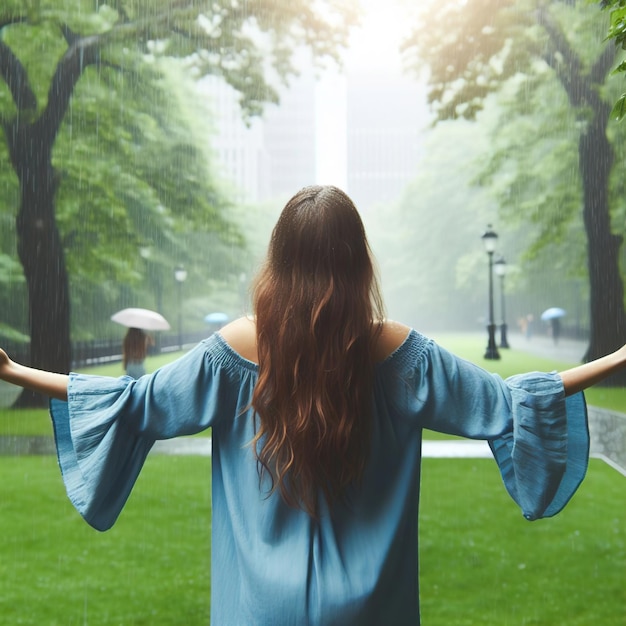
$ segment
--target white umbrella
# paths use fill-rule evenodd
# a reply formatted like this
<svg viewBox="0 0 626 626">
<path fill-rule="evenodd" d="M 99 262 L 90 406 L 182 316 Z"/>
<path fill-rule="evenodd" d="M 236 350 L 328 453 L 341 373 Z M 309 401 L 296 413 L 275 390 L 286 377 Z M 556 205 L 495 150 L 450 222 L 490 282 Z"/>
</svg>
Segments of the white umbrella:
<svg viewBox="0 0 626 626">
<path fill-rule="evenodd" d="M 130 328 L 139 328 L 145 330 L 170 330 L 170 325 L 164 317 L 156 311 L 140 308 L 126 308 L 115 313 L 110 319 L 117 323 Z"/>
<path fill-rule="evenodd" d="M 560 318 L 566 315 L 566 311 L 564 309 L 557 307 L 551 307 L 544 311 L 541 315 L 541 320 L 546 321 L 557 318 Z"/>
</svg>

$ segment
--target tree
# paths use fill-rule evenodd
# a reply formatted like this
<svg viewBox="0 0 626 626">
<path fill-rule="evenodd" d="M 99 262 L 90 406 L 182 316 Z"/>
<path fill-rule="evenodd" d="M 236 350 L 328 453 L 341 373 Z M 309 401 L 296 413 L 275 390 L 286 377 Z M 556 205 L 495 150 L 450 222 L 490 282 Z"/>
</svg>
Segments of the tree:
<svg viewBox="0 0 626 626">
<path fill-rule="evenodd" d="M 63 189 L 63 176 L 54 163 L 54 147 L 80 81 L 86 76 L 101 90 L 122 77 L 140 93 L 147 75 L 146 67 L 158 55 L 184 58 L 197 74 L 217 73 L 241 93 L 241 106 L 245 115 L 260 113 L 264 102 L 277 100 L 270 76 L 285 81 L 294 71 L 290 61 L 291 51 L 298 46 L 308 46 L 316 56 L 334 56 L 346 37 L 348 27 L 355 15 L 350 1 L 326 0 L 317 8 L 304 0 L 258 0 L 241 3 L 236 0 L 198 0 L 182 3 L 175 0 L 112 0 L 107 4 L 83 0 L 66 1 L 58 0 L 4 0 L 0 13 L 0 77 L 5 83 L 0 92 L 0 122 L 19 189 L 19 206 L 16 219 L 18 251 L 28 289 L 32 365 L 56 371 L 68 371 L 71 363 L 70 332 L 70 294 L 64 244 L 56 218 L 56 202 Z M 168 207 L 168 198 L 160 198 L 159 206 Z M 133 136 L 123 138 L 132 146 Z"/>
<path fill-rule="evenodd" d="M 545 2 L 537 0 L 472 0 L 457 2 L 451 1 L 426 16 L 407 43 L 407 49 L 415 52 L 428 62 L 430 91 L 429 97 L 440 119 L 474 118 L 483 105 L 486 96 L 499 90 L 508 81 L 518 80 L 520 99 L 544 80 L 547 70 L 557 79 L 577 117 L 578 134 L 578 167 L 582 187 L 581 198 L 583 222 L 587 240 L 587 260 L 590 290 L 590 340 L 586 358 L 590 360 L 606 354 L 626 342 L 626 313 L 624 309 L 624 293 L 619 264 L 619 252 L 623 237 L 612 230 L 609 200 L 609 182 L 614 160 L 613 148 L 607 136 L 607 126 L 611 105 L 603 93 L 603 86 L 615 60 L 615 46 L 604 44 L 597 31 L 602 25 L 597 7 L 582 6 L 575 0 Z M 576 219 L 571 213 L 567 219 Z"/>
<path fill-rule="evenodd" d="M 210 271 L 212 278 L 222 278 L 237 271 L 236 263 L 228 267 L 220 262 L 230 249 L 241 250 L 243 239 L 232 224 L 230 205 L 213 173 L 207 147 L 210 136 L 208 106 L 198 97 L 195 82 L 182 71 L 181 62 L 173 59 L 160 59 L 142 70 L 142 81 L 133 81 L 116 73 L 113 80 L 89 81 L 89 71 L 74 93 L 67 118 L 55 142 L 54 165 L 61 172 L 63 184 L 57 197 L 56 220 L 61 232 L 71 281 L 72 339 L 105 338 L 111 311 L 128 306 L 155 307 L 168 317 L 168 305 L 174 297 L 173 268 L 182 263 L 188 270 L 187 291 L 207 291 L 202 282 Z M 85 174 L 85 162 L 90 163 L 89 175 Z M 174 304 L 169 307 L 169 314 L 178 309 Z"/>
</svg>

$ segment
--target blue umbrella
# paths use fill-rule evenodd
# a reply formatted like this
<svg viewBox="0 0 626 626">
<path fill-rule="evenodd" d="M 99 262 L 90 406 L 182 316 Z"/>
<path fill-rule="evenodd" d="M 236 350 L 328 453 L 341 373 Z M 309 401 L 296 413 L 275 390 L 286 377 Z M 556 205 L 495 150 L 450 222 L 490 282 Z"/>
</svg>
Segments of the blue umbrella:
<svg viewBox="0 0 626 626">
<path fill-rule="evenodd" d="M 557 307 L 551 307 L 544 311 L 541 315 L 541 319 L 544 321 L 548 321 L 556 318 L 560 318 L 566 315 L 566 311 L 564 309 Z"/>
<path fill-rule="evenodd" d="M 209 324 L 224 324 L 228 322 L 230 318 L 226 313 L 220 312 L 214 312 L 209 314 L 204 317 L 204 321 Z"/>
</svg>

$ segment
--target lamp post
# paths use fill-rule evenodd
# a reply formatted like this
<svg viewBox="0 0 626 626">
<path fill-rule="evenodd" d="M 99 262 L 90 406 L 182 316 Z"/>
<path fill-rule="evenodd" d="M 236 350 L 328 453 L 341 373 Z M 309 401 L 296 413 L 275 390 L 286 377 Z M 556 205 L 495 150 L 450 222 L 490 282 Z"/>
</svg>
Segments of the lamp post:
<svg viewBox="0 0 626 626">
<path fill-rule="evenodd" d="M 504 280 L 507 269 L 506 262 L 503 256 L 499 256 L 494 263 L 494 271 L 500 278 L 501 311 L 501 322 L 500 329 L 501 333 L 500 340 L 500 348 L 508 348 L 510 347 L 507 340 L 507 327 L 505 315 L 505 297 Z"/>
<path fill-rule="evenodd" d="M 183 347 L 182 332 L 182 288 L 183 284 L 187 277 L 187 272 L 182 266 L 178 266 L 174 272 L 174 277 L 178 285 L 178 299 L 179 303 L 178 320 L 178 338 L 179 348 L 182 352 Z"/>
<path fill-rule="evenodd" d="M 495 336 L 494 311 L 493 300 L 493 256 L 495 249 L 497 238 L 497 234 L 492 229 L 491 225 L 488 225 L 487 230 L 481 237 L 486 251 L 488 255 L 489 265 L 489 301 L 488 336 L 488 343 L 484 358 L 494 360 L 501 359 L 496 345 Z"/>
</svg>

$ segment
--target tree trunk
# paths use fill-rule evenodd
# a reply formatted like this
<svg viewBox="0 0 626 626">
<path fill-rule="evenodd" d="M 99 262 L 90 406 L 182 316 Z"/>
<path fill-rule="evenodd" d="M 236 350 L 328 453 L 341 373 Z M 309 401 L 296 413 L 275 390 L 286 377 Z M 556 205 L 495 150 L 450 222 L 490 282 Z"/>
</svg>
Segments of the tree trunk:
<svg viewBox="0 0 626 626">
<path fill-rule="evenodd" d="M 613 149 L 606 135 L 606 125 L 609 118 L 610 106 L 604 102 L 600 107 L 595 107 L 594 116 L 579 140 L 579 159 L 584 198 L 583 217 L 588 243 L 588 261 L 590 292 L 590 341 L 584 360 L 592 360 L 610 353 L 626 342 L 626 313 L 624 307 L 624 292 L 619 263 L 619 251 L 623 238 L 611 232 L 608 192 L 610 174 L 614 159 Z M 626 372 L 609 380 L 606 384 L 626 384 Z"/>
<path fill-rule="evenodd" d="M 590 291 L 590 341 L 584 360 L 589 361 L 610 353 L 626 342 L 626 312 L 624 306 L 624 292 L 619 263 L 619 252 L 623 237 L 611 233 L 609 194 L 609 180 L 614 161 L 614 152 L 606 134 L 611 106 L 601 98 L 602 87 L 615 59 L 616 47 L 608 44 L 593 65 L 585 72 L 585 66 L 548 10 L 546 4 L 539 6 L 538 19 L 548 35 L 551 46 L 543 57 L 546 63 L 555 70 L 573 108 L 584 113 L 591 112 L 591 119 L 581 133 L 579 141 L 579 167 L 583 189 L 583 219 L 588 245 L 587 253 Z M 606 385 L 626 385 L 626 371 L 605 381 Z"/>
<path fill-rule="evenodd" d="M 67 28 L 62 28 L 69 47 L 58 63 L 51 82 L 46 105 L 37 120 L 29 123 L 36 111 L 36 97 L 29 85 L 27 75 L 21 63 L 8 47 L 0 42 L 0 52 L 4 62 L 2 74 L 11 88 L 12 95 L 19 112 L 14 121 L 5 123 L 4 130 L 13 167 L 20 183 L 21 202 L 16 221 L 19 257 L 23 267 L 29 295 L 29 321 L 31 337 L 30 363 L 33 367 L 66 374 L 71 365 L 69 284 L 63 249 L 55 218 L 55 198 L 59 183 L 51 158 L 53 146 L 76 84 L 86 67 L 99 62 L 100 37 L 96 35 L 84 38 L 78 37 Z M 46 406 L 46 398 L 25 390 L 17 401 L 16 406 Z"/>
<path fill-rule="evenodd" d="M 55 197 L 58 186 L 58 179 L 51 162 L 51 146 L 38 130 L 38 125 L 21 126 L 18 120 L 7 134 L 13 164 L 20 182 L 21 202 L 16 221 L 18 241 L 18 254 L 23 267 L 29 295 L 29 321 L 31 338 L 30 363 L 33 367 L 61 373 L 68 373 L 71 365 L 69 285 L 65 262 L 64 253 L 55 220 Z M 48 399 L 25 389 L 15 406 L 45 406 Z"/>
</svg>

